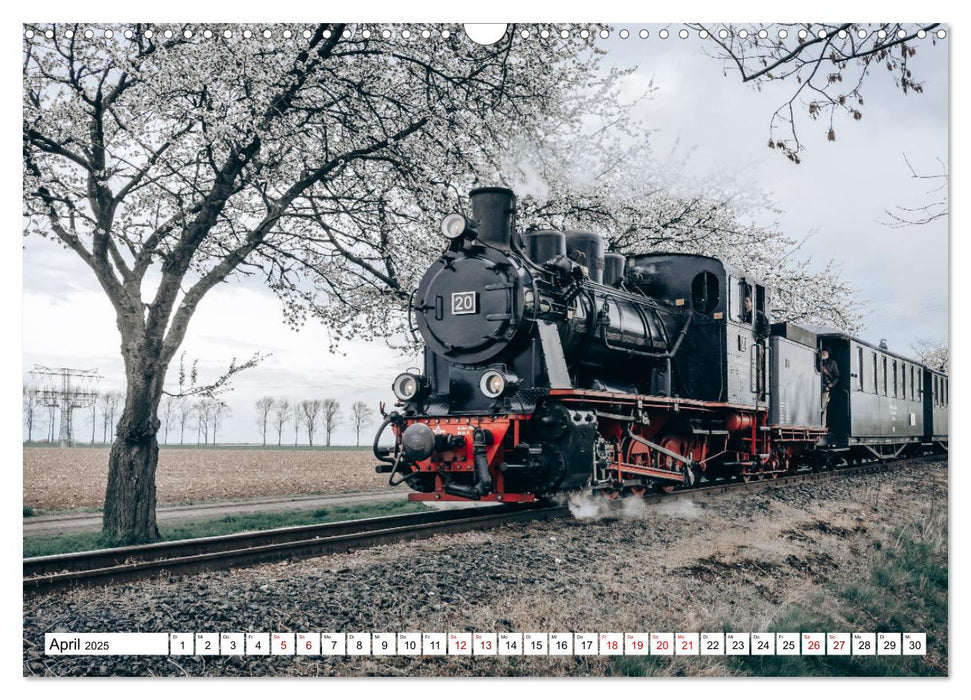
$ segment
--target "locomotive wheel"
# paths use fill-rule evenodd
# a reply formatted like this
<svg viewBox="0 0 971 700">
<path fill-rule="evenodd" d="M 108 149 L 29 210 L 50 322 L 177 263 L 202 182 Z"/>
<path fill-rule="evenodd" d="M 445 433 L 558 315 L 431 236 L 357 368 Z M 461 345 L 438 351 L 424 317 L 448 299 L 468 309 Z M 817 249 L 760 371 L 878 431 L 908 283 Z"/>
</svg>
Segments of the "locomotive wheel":
<svg viewBox="0 0 971 700">
<path fill-rule="evenodd" d="M 751 473 L 742 470 L 738 476 L 738 480 L 744 483 L 748 483 L 752 480 L 753 476 Z"/>
<path fill-rule="evenodd" d="M 671 484 L 659 484 L 657 488 L 659 492 L 666 494 L 672 493 L 675 489 L 675 485 Z"/>
<path fill-rule="evenodd" d="M 601 492 L 607 500 L 614 501 L 618 499 L 620 495 L 620 491 L 615 489 L 606 489 Z"/>
<path fill-rule="evenodd" d="M 642 487 L 631 487 L 631 494 L 638 497 L 643 497 L 646 493 L 646 488 Z"/>
</svg>

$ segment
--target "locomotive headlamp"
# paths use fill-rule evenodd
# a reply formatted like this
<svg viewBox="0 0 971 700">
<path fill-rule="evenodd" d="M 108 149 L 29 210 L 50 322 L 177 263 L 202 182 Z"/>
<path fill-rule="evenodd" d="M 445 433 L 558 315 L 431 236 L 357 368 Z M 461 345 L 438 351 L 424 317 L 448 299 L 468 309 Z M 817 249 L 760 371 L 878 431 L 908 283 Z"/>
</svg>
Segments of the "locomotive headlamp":
<svg viewBox="0 0 971 700">
<path fill-rule="evenodd" d="M 451 213 L 443 219 L 441 227 L 443 235 L 450 240 L 455 240 L 466 234 L 474 235 L 474 225 L 463 215 L 459 213 Z"/>
<path fill-rule="evenodd" d="M 498 398 L 506 393 L 512 393 L 519 384 L 519 378 L 512 374 L 503 372 L 496 370 L 488 370 L 481 375 L 479 385 L 480 390 L 485 397 L 492 399 Z"/>
<path fill-rule="evenodd" d="M 403 401 L 407 401 L 415 398 L 419 392 L 423 385 L 422 378 L 410 372 L 399 375 L 394 381 L 392 387 L 393 392 L 398 399 Z"/>
</svg>

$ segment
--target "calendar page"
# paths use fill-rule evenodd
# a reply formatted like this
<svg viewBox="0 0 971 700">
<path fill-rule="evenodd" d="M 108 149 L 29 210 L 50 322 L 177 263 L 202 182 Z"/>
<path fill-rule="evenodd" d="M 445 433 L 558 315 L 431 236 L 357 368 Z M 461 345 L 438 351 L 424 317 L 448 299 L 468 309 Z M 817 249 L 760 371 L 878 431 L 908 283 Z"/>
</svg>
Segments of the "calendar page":
<svg viewBox="0 0 971 700">
<path fill-rule="evenodd" d="M 340 22 L 246 21 L 227 6 L 207 14 L 207 21 L 70 22 L 41 4 L 21 27 L 23 336 L 23 677 L 56 677 L 948 677 L 950 81 L 952 26 L 930 10 L 927 22 L 897 22 L 914 10 L 870 9 L 871 22 L 764 22 L 660 21 L 647 5 L 580 20 L 457 24 L 455 7 L 411 22 L 352 8 L 316 7 L 303 18 L 347 17 Z M 850 12 L 805 6 L 801 19 L 839 19 Z M 715 9 L 679 20 L 723 18 Z"/>
</svg>

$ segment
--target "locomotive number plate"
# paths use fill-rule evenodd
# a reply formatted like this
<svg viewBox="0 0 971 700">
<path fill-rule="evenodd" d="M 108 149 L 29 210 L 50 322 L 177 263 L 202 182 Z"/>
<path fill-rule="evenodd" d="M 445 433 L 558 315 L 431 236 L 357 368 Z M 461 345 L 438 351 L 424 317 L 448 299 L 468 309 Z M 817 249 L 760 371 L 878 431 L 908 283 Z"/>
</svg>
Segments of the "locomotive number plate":
<svg viewBox="0 0 971 700">
<path fill-rule="evenodd" d="M 476 314 L 478 311 L 477 292 L 470 291 L 468 292 L 460 292 L 452 293 L 451 300 L 452 315 L 457 315 Z"/>
</svg>

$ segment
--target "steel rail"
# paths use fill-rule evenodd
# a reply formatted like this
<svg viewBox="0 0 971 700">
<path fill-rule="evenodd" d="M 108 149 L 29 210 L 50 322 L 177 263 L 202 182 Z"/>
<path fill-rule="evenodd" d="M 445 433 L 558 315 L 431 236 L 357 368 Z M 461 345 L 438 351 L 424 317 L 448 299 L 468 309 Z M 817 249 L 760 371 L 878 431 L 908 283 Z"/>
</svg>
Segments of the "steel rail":
<svg viewBox="0 0 971 700">
<path fill-rule="evenodd" d="M 497 505 L 486 508 L 427 512 L 242 533 L 229 535 L 23 559 L 23 585 L 25 594 L 44 593 L 80 585 L 99 585 L 148 578 L 163 574 L 181 574 L 224 569 L 286 559 L 297 559 L 353 550 L 375 545 L 498 526 L 504 523 L 556 517 L 568 513 L 566 507 Z"/>
<path fill-rule="evenodd" d="M 168 575 L 178 575 L 233 568 L 289 559 L 293 560 L 365 548 L 371 546 L 426 538 L 435 535 L 485 529 L 509 523 L 566 517 L 570 509 L 564 505 L 498 505 L 484 508 L 426 512 L 234 534 L 229 535 L 23 559 L 23 586 L 25 595 L 48 593 L 73 587 L 112 584 Z M 799 483 L 885 471 L 908 462 L 924 460 L 939 461 L 947 456 L 921 456 L 892 461 L 882 461 L 818 471 L 807 471 L 745 482 L 727 481 L 667 493 L 649 494 L 638 498 L 649 503 L 659 503 L 675 499 L 700 500 L 726 493 L 747 490 L 756 491 Z M 607 504 L 621 504 L 623 500 L 611 501 L 604 499 Z"/>
</svg>

